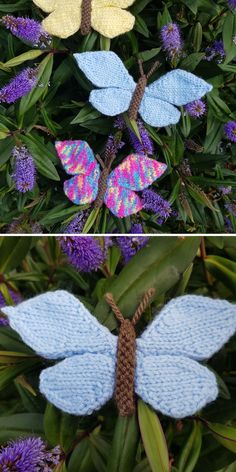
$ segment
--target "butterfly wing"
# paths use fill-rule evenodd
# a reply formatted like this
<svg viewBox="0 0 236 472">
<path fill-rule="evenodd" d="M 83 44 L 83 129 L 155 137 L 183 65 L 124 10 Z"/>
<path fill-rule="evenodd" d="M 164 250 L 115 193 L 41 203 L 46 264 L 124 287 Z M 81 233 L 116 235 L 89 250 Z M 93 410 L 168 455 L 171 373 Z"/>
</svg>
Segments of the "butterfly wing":
<svg viewBox="0 0 236 472">
<path fill-rule="evenodd" d="M 187 295 L 172 300 L 166 305 L 158 316 L 153 321 L 137 341 L 138 349 L 144 356 L 151 355 L 155 356 L 169 354 L 189 357 L 196 360 L 202 360 L 210 357 L 221 348 L 236 331 L 236 306 L 225 300 L 215 300 L 207 297 L 192 295 Z"/>
<path fill-rule="evenodd" d="M 102 35 L 111 39 L 117 36 L 125 33 L 133 29 L 135 21 L 135 17 L 131 13 L 124 10 L 121 8 L 126 8 L 132 4 L 135 0 L 124 0 L 120 2 L 115 0 L 111 1 L 105 0 L 98 0 L 94 5 L 92 12 L 91 21 L 92 27 Z"/>
<path fill-rule="evenodd" d="M 144 356 L 138 351 L 137 358 L 135 385 L 135 391 L 144 401 L 163 414 L 175 418 L 181 418 L 192 415 L 203 408 L 207 404 L 215 400 L 218 394 L 218 389 L 215 375 L 207 368 L 190 359 L 179 356 L 175 356 L 161 355 L 157 357 L 152 355 Z"/>
<path fill-rule="evenodd" d="M 115 380 L 115 355 L 107 355 L 99 353 L 95 354 L 87 354 L 76 355 L 66 359 L 52 367 L 42 371 L 40 377 L 40 389 L 47 399 L 58 408 L 68 413 L 78 415 L 88 415 L 99 408 L 109 400 L 113 396 Z"/>
<path fill-rule="evenodd" d="M 107 116 L 115 116 L 124 112 L 128 110 L 130 103 L 132 99 L 132 92 L 128 90 L 124 90 L 120 88 L 107 88 L 109 89 L 93 90 L 90 94 L 89 101 L 93 106 L 95 108 L 103 114 Z"/>
<path fill-rule="evenodd" d="M 43 0 L 34 0 L 34 3 L 45 11 L 51 13 L 42 23 L 45 30 L 52 35 L 62 38 L 66 38 L 72 35 L 78 31 L 80 27 L 81 23 L 81 10 L 82 0 L 66 0 L 66 9 L 64 0 L 51 1 Z"/>
<path fill-rule="evenodd" d="M 136 213 L 142 209 L 142 202 L 138 195 L 134 191 L 140 191 L 152 184 L 152 183 L 164 173 L 167 167 L 166 164 L 154 160 L 142 155 L 135 154 L 131 154 L 114 170 L 111 173 L 108 179 L 107 186 L 107 190 L 104 199 L 106 205 L 115 215 L 121 218 Z"/>
<path fill-rule="evenodd" d="M 96 199 L 98 188 L 98 183 L 100 175 L 100 170 L 97 162 L 94 156 L 94 154 L 87 142 L 79 140 L 69 141 L 56 142 L 55 146 L 59 157 L 66 172 L 70 175 L 74 175 L 76 176 L 64 183 L 64 192 L 71 201 L 76 204 L 83 204 L 90 203 Z"/>
<path fill-rule="evenodd" d="M 168 126 L 172 124 L 176 124 L 180 120 L 181 114 L 179 110 L 174 106 L 167 102 L 151 96 L 145 94 L 142 100 L 140 107 L 139 112 L 145 122 L 150 125 L 154 127 L 161 127 Z"/>
<path fill-rule="evenodd" d="M 71 356 L 77 354 L 90 353 L 112 355 L 116 352 L 117 338 L 110 333 L 108 329 L 103 326 L 96 320 L 79 300 L 66 291 L 56 291 L 43 294 L 22 303 L 14 307 L 6 307 L 1 309 L 8 317 L 10 322 L 10 326 L 20 335 L 24 342 L 40 355 L 46 358 L 55 359 Z"/>
<path fill-rule="evenodd" d="M 172 105 L 181 106 L 193 101 L 199 99 L 212 90 L 212 86 L 202 79 L 198 77 L 193 74 L 180 69 L 177 69 L 167 73 L 158 80 L 153 82 L 146 90 L 146 95 L 155 98 L 171 103 Z"/>
</svg>

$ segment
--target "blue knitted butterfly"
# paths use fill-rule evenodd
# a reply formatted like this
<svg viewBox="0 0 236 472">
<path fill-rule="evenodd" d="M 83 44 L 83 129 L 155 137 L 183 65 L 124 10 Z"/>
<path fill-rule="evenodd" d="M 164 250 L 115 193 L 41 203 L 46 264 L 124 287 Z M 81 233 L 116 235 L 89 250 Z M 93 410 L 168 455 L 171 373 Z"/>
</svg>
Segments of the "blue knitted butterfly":
<svg viewBox="0 0 236 472">
<path fill-rule="evenodd" d="M 171 417 L 180 418 L 193 414 L 208 403 L 216 399 L 218 391 L 215 375 L 207 368 L 197 362 L 209 358 L 233 335 L 236 329 L 236 307 L 225 300 L 213 300 L 207 297 L 187 295 L 173 300 L 168 303 L 136 342 L 136 354 L 134 384 L 135 393 L 154 408 Z M 49 401 L 62 410 L 72 414 L 87 415 L 98 409 L 112 397 L 116 386 L 117 350 L 119 346 L 118 338 L 110 333 L 108 329 L 100 324 L 77 298 L 65 291 L 57 291 L 40 295 L 15 307 L 6 307 L 1 310 L 9 317 L 11 327 L 19 333 L 23 340 L 41 356 L 52 360 L 65 359 L 42 371 L 40 378 L 40 389 Z M 128 328 L 122 323 L 123 335 Z"/>
<path fill-rule="evenodd" d="M 90 81 L 97 87 L 101 88 L 101 90 L 93 90 L 90 94 L 89 101 L 100 112 L 105 115 L 114 116 L 127 111 L 129 112 L 130 119 L 136 119 L 138 111 L 145 122 L 154 127 L 161 127 L 176 124 L 179 120 L 181 115 L 179 110 L 174 106 L 181 106 L 191 102 L 200 98 L 212 90 L 212 86 L 200 78 L 188 72 L 179 69 L 173 70 L 151 84 L 147 86 L 148 79 L 155 70 L 155 65 L 146 76 L 140 62 L 140 70 L 141 76 L 137 85 L 134 81 L 120 59 L 114 52 L 108 51 L 93 52 L 79 53 L 74 55 L 79 67 Z"/>
</svg>

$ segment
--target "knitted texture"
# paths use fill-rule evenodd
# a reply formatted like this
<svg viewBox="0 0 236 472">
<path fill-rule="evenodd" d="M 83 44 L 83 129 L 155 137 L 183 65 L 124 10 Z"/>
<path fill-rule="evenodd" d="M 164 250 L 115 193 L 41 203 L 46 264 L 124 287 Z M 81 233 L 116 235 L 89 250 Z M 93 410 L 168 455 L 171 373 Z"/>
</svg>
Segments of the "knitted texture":
<svg viewBox="0 0 236 472">
<path fill-rule="evenodd" d="M 199 296 L 183 296 L 168 303 L 136 342 L 135 392 L 154 408 L 169 416 L 180 418 L 191 415 L 216 398 L 218 391 L 215 375 L 205 367 L 201 366 L 196 360 L 206 358 L 215 353 L 236 332 L 236 307 L 225 300 L 215 300 Z M 15 307 L 6 307 L 1 310 L 9 317 L 11 327 L 17 331 L 25 342 L 39 354 L 50 359 L 68 358 L 41 372 L 40 389 L 49 401 L 61 409 L 72 414 L 85 415 L 100 407 L 114 394 L 116 375 L 117 339 L 88 312 L 81 302 L 65 291 L 57 291 L 38 296 Z"/>
<path fill-rule="evenodd" d="M 136 117 L 137 108 L 144 121 L 150 125 L 156 127 L 160 127 L 175 124 L 179 121 L 181 115 L 179 111 L 175 106 L 181 106 L 193 101 L 199 99 L 212 90 L 212 86 L 200 78 L 188 72 L 178 69 L 171 71 L 145 88 L 143 87 L 146 76 L 143 76 L 139 89 L 119 58 L 114 52 L 108 51 L 79 53 L 74 55 L 79 67 L 90 81 L 102 90 L 92 90 L 89 99 L 90 103 L 99 111 L 105 115 L 112 116 L 122 113 L 131 109 L 132 113 L 132 118 Z"/>
<path fill-rule="evenodd" d="M 90 30 L 89 26 L 102 35 L 111 39 L 117 36 L 125 33 L 133 29 L 135 18 L 131 13 L 124 10 L 133 4 L 135 0 L 90 0 L 66 0 L 66 2 L 63 0 L 33 0 L 34 3 L 49 15 L 42 23 L 45 30 L 52 35 L 62 38 L 66 38 L 74 34 L 81 29 L 81 34 L 87 34 Z"/>
<path fill-rule="evenodd" d="M 166 168 L 166 164 L 162 163 L 143 155 L 133 154 L 129 155 L 118 167 L 109 174 L 107 168 L 102 175 L 93 152 L 87 143 L 83 141 L 65 141 L 56 143 L 56 148 L 58 155 L 65 170 L 69 175 L 76 175 L 64 183 L 64 191 L 67 197 L 74 203 L 78 205 L 95 202 L 95 207 L 99 209 L 104 200 L 105 205 L 118 217 L 122 218 L 135 213 L 141 210 L 143 205 L 141 198 L 134 192 L 143 190 L 149 186 L 165 172 Z"/>
</svg>

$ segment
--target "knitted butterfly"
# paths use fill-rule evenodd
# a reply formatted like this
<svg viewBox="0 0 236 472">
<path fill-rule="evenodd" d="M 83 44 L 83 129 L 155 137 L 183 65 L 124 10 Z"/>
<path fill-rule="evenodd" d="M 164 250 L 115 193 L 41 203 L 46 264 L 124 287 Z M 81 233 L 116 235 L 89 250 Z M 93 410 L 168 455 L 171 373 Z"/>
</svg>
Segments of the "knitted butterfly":
<svg viewBox="0 0 236 472">
<path fill-rule="evenodd" d="M 135 22 L 135 17 L 130 13 L 124 10 L 133 4 L 135 0 L 47 0 L 32 0 L 36 5 L 46 12 L 51 14 L 43 21 L 43 26 L 46 31 L 52 35 L 62 38 L 67 38 L 80 30 L 82 35 L 87 35 L 92 28 L 107 38 L 113 38 L 132 30 Z"/>
<path fill-rule="evenodd" d="M 59 157 L 64 168 L 67 173 L 74 176 L 64 183 L 64 192 L 71 201 L 76 204 L 86 204 L 94 202 L 95 208 L 100 208 L 104 202 L 113 214 L 121 218 L 136 213 L 141 210 L 143 205 L 141 198 L 134 192 L 143 190 L 150 185 L 166 171 L 166 164 L 158 162 L 143 155 L 133 154 L 126 157 L 123 162 L 110 173 L 113 157 L 104 163 L 99 156 L 95 157 L 93 152 L 87 142 L 78 140 L 76 141 L 70 141 L 56 142 L 55 146 Z M 96 157 L 102 166 L 102 172 L 100 169 Z"/>
<path fill-rule="evenodd" d="M 181 116 L 180 111 L 173 105 L 181 106 L 191 102 L 200 98 L 212 90 L 212 86 L 200 78 L 188 72 L 178 69 L 171 71 L 147 87 L 147 81 L 158 65 L 156 62 L 147 75 L 144 74 L 143 68 L 140 61 L 140 72 L 141 76 L 137 84 L 129 74 L 119 57 L 114 52 L 108 51 L 99 51 L 73 54 L 80 68 L 91 82 L 102 90 L 93 90 L 90 94 L 89 101 L 96 109 L 105 115 L 112 116 L 128 111 L 130 119 L 136 119 L 139 112 L 145 122 L 154 127 L 162 127 L 177 123 Z"/>
<path fill-rule="evenodd" d="M 154 408 L 166 415 L 176 418 L 181 418 L 195 413 L 217 397 L 218 389 L 215 375 L 206 367 L 197 362 L 209 358 L 233 335 L 236 329 L 236 307 L 225 300 L 213 300 L 207 297 L 186 295 L 173 300 L 167 304 L 140 337 L 136 341 L 134 327 L 149 302 L 153 293 L 151 289 L 138 308 L 132 320 L 124 320 L 111 295 L 107 296 L 107 300 L 121 323 L 119 338 L 112 334 L 94 318 L 81 302 L 66 291 L 59 291 L 46 293 L 24 302 L 15 307 L 6 307 L 1 310 L 9 317 L 10 325 L 22 337 L 23 341 L 36 351 L 39 355 L 52 360 L 62 360 L 55 365 L 42 371 L 40 377 L 40 389 L 49 401 L 62 410 L 72 414 L 87 415 L 98 409 L 113 397 L 114 389 L 120 414 L 126 416 L 134 411 L 134 392 Z"/>
</svg>

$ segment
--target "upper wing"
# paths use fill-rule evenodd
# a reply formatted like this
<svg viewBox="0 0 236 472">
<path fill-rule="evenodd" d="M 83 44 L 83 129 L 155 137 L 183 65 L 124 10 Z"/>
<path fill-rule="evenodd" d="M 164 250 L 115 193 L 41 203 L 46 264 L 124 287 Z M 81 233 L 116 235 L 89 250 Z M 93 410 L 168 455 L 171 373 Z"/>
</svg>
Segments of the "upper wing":
<svg viewBox="0 0 236 472">
<path fill-rule="evenodd" d="M 104 201 L 106 205 L 112 212 L 116 216 L 120 218 L 126 217 L 132 214 L 139 212 L 143 207 L 142 201 L 138 195 L 133 191 L 126 188 L 118 187 L 108 187 L 104 197 Z"/>
<path fill-rule="evenodd" d="M 74 204 L 78 205 L 82 205 L 86 204 L 91 203 L 96 199 L 98 192 L 98 178 L 94 179 L 94 178 L 90 176 L 79 175 L 74 177 L 64 182 L 64 191 L 66 195 Z"/>
<path fill-rule="evenodd" d="M 117 186 L 132 190 L 139 191 L 143 190 L 150 185 L 158 178 L 164 173 L 167 167 L 166 164 L 162 163 L 143 155 L 131 154 L 124 159 L 122 163 L 113 170 L 109 176 L 106 186 L 116 188 Z"/>
<path fill-rule="evenodd" d="M 132 92 L 118 88 L 110 88 L 108 89 L 94 90 L 90 93 L 89 100 L 92 105 L 95 108 L 103 114 L 109 116 L 115 116 L 128 110 L 130 103 L 132 99 Z"/>
<path fill-rule="evenodd" d="M 122 61 L 114 52 L 110 51 L 99 51 L 95 52 L 89 52 L 73 54 L 80 69 L 83 71 L 86 76 L 95 86 L 100 87 L 108 88 L 109 87 L 116 87 L 134 92 L 136 84 L 133 79 L 129 74 Z"/>
<path fill-rule="evenodd" d="M 181 418 L 192 415 L 201 409 L 207 404 L 215 400 L 218 394 L 218 389 L 215 375 L 207 368 L 190 359 L 179 356 L 171 356 L 165 355 L 144 357 L 138 353 L 137 358 L 135 385 L 135 391 L 141 398 L 155 409 L 168 416 L 175 418 Z"/>
<path fill-rule="evenodd" d="M 93 179 L 98 180 L 100 175 L 100 171 L 99 166 L 95 158 L 94 154 L 92 150 L 86 141 L 78 140 L 73 140 L 69 141 L 59 141 L 55 143 L 55 145 L 58 155 L 65 170 L 69 175 L 74 175 L 81 174 L 89 176 Z"/>
<path fill-rule="evenodd" d="M 109 356 L 98 353 L 96 354 L 88 354 L 76 355 L 66 359 L 52 367 L 42 371 L 40 377 L 40 391 L 45 395 L 48 400 L 58 408 L 68 413 L 78 415 L 88 415 L 99 408 L 113 396 L 115 380 L 115 356 Z"/>
<path fill-rule="evenodd" d="M 181 114 L 179 110 L 169 103 L 163 100 L 150 96 L 146 92 L 142 100 L 140 107 L 139 112 L 145 122 L 150 125 L 154 127 L 160 127 L 167 126 L 171 124 L 176 124 L 180 120 Z"/>
<path fill-rule="evenodd" d="M 166 74 L 158 80 L 153 82 L 146 90 L 146 94 L 149 96 L 161 99 L 161 100 L 166 101 L 174 105 L 181 106 L 193 101 L 199 99 L 212 90 L 212 86 L 202 79 L 198 77 L 193 74 L 180 69 L 176 69 Z"/>
<path fill-rule="evenodd" d="M 149 326 L 137 341 L 138 350 L 144 355 L 155 355 L 164 354 L 183 355 L 198 360 L 206 359 L 210 357 L 221 348 L 236 331 L 236 306 L 225 300 L 215 300 L 207 297 L 192 295 L 187 295 L 171 300 Z"/>
<path fill-rule="evenodd" d="M 64 0 L 49 1 L 47 0 L 34 0 L 34 3 L 45 11 L 51 13 L 42 23 L 45 30 L 52 35 L 62 38 L 66 38 L 72 35 L 78 31 L 80 27 L 81 23 L 81 8 L 82 0 L 66 0 L 66 8 Z"/>
<path fill-rule="evenodd" d="M 33 349 L 40 355 L 46 358 L 53 359 L 61 358 L 79 353 L 102 353 L 107 354 L 116 352 L 117 338 L 111 334 L 108 329 L 103 326 L 96 320 L 79 300 L 66 291 L 61 290 L 43 294 L 22 303 L 14 307 L 6 307 L 2 308 L 3 313 L 7 315 L 9 319 L 11 327 L 19 333 L 25 343 Z"/>
<path fill-rule="evenodd" d="M 111 5 L 101 8 L 93 8 L 92 11 L 91 22 L 93 29 L 97 31 L 104 36 L 111 39 L 132 30 L 134 26 L 135 21 L 135 17 L 131 13 L 121 9 L 119 6 L 115 7 Z"/>
</svg>

